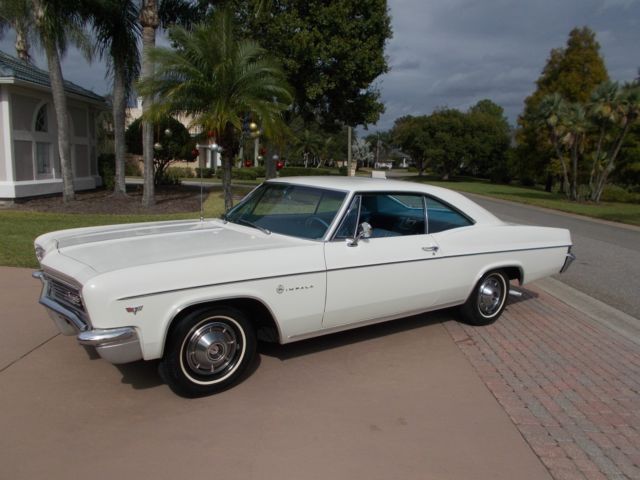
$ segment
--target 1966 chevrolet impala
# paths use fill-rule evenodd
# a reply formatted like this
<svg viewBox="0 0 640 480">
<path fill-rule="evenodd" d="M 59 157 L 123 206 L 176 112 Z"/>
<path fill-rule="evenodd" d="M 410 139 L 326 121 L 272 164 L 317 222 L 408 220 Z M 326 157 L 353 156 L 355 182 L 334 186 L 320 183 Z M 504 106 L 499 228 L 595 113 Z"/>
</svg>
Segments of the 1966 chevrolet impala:
<svg viewBox="0 0 640 480">
<path fill-rule="evenodd" d="M 34 245 L 42 269 L 34 274 L 44 282 L 40 300 L 63 334 L 76 335 L 80 344 L 95 347 L 100 356 L 113 364 L 160 358 L 161 375 L 176 393 L 186 396 L 206 395 L 227 388 L 239 379 L 254 359 L 258 334 L 286 343 L 440 308 L 459 306 L 460 318 L 473 325 L 485 325 L 495 321 L 504 310 L 511 281 L 528 282 L 566 270 L 573 259 L 569 230 L 507 224 L 460 194 L 440 188 L 392 180 L 339 177 L 305 177 L 266 181 L 220 219 L 145 223 L 64 230 L 38 236 Z"/>
</svg>

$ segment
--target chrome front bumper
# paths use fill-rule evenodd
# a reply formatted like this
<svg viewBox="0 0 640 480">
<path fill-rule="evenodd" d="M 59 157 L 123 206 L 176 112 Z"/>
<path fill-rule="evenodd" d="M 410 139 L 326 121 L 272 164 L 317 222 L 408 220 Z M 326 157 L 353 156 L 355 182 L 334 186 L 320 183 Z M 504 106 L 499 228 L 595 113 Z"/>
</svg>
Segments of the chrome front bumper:
<svg viewBox="0 0 640 480">
<path fill-rule="evenodd" d="M 142 353 L 137 332 L 134 327 L 122 327 L 111 329 L 96 329 L 82 332 L 78 334 L 77 338 L 78 342 L 82 345 L 95 347 L 96 351 L 102 358 L 111 363 L 116 364 L 128 363 L 142 359 Z"/>
<path fill-rule="evenodd" d="M 47 278 L 41 271 L 33 272 L 33 277 L 40 279 L 43 283 L 43 289 L 39 301 L 46 309 L 50 317 L 63 335 L 76 335 L 78 341 L 81 345 L 94 347 L 99 355 L 108 362 L 115 364 L 127 363 L 143 359 L 139 338 L 136 329 L 132 327 L 124 327 L 109 329 L 92 329 L 89 324 L 82 316 L 48 296 L 49 287 Z"/>
<path fill-rule="evenodd" d="M 562 273 L 566 272 L 572 263 L 576 258 L 576 256 L 572 253 L 571 252 L 571 248 L 570 246 L 566 255 L 564 263 L 560 271 L 560 273 Z"/>
</svg>

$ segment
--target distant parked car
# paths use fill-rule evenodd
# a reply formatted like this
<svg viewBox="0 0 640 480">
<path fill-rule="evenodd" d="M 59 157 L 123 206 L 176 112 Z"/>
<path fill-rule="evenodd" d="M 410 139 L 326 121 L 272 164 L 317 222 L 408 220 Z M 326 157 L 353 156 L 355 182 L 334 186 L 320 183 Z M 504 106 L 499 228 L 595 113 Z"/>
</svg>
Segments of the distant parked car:
<svg viewBox="0 0 640 480">
<path fill-rule="evenodd" d="M 339 177 L 291 177 L 264 182 L 221 219 L 163 222 L 83 228 L 49 233 L 36 238 L 35 249 L 42 269 L 34 274 L 44 282 L 40 303 L 45 306 L 63 334 L 76 335 L 80 344 L 93 346 L 103 358 L 113 363 L 159 359 L 162 376 L 175 392 L 189 397 L 214 393 L 235 384 L 255 358 L 257 334 L 270 334 L 282 344 L 436 309 L 458 305 L 463 320 L 473 325 L 485 325 L 495 321 L 505 308 L 511 280 L 526 283 L 565 270 L 573 259 L 569 230 L 507 224 L 462 195 L 449 190 L 407 182 L 378 179 Z"/>
</svg>

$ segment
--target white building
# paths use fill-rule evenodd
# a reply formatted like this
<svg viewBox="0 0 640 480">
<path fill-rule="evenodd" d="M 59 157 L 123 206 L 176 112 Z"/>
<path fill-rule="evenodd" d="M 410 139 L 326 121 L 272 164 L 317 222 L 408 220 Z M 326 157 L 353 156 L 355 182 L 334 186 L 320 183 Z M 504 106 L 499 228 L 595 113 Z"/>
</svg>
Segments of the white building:
<svg viewBox="0 0 640 480">
<path fill-rule="evenodd" d="M 57 126 L 48 72 L 0 51 L 0 199 L 14 199 L 63 192 L 57 141 Z M 70 151 L 76 190 L 92 189 L 102 184 L 98 174 L 96 146 L 96 118 L 99 111 L 105 108 L 104 98 L 71 82 L 65 81 L 69 113 Z"/>
</svg>

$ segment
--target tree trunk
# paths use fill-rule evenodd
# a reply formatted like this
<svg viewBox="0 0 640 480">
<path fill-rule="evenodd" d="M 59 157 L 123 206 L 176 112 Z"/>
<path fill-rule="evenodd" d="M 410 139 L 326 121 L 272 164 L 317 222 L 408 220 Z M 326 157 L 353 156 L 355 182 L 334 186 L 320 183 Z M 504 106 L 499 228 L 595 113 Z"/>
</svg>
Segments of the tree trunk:
<svg viewBox="0 0 640 480">
<path fill-rule="evenodd" d="M 58 139 L 58 147 L 63 185 L 63 202 L 66 203 L 75 200 L 75 194 L 73 182 L 73 170 L 70 156 L 69 125 L 68 111 L 58 49 L 56 44 L 52 42 L 45 45 L 45 50 L 50 76 L 54 107 L 56 116 Z"/>
<path fill-rule="evenodd" d="M 28 29 L 25 21 L 15 21 L 14 28 L 16 35 L 15 44 L 15 48 L 17 56 L 24 62 L 31 63 L 32 60 L 29 52 L 30 48 L 29 40 L 28 35 Z"/>
<path fill-rule="evenodd" d="M 144 0 L 140 17 L 143 30 L 142 35 L 143 39 L 142 43 L 143 47 L 141 71 L 142 78 L 147 78 L 153 76 L 153 66 L 149 56 L 149 52 L 155 45 L 156 29 L 159 23 L 157 4 L 155 0 Z M 153 138 L 153 124 L 147 120 L 142 121 L 142 131 L 144 174 L 144 182 L 142 203 L 145 207 L 149 207 L 155 203 L 154 182 L 154 167 L 153 162 L 154 152 L 153 147 L 154 143 Z M 144 97 L 142 105 L 143 115 L 147 114 L 153 101 L 152 97 Z"/>
<path fill-rule="evenodd" d="M 601 171 L 596 184 L 596 190 L 592 193 L 591 198 L 597 203 L 599 203 L 604 189 L 607 183 L 609 174 L 614 170 L 616 160 L 622 146 L 625 137 L 629 129 L 631 122 L 628 121 L 625 125 L 616 142 L 613 150 L 609 156 L 609 159 L 605 168 Z"/>
<path fill-rule="evenodd" d="M 115 157 L 115 175 L 114 196 L 121 196 L 126 195 L 125 172 L 125 156 L 126 152 L 125 139 L 126 99 L 126 84 L 124 67 L 116 61 L 114 65 L 113 106 L 114 137 Z"/>
<path fill-rule="evenodd" d="M 226 213 L 233 207 L 233 202 L 231 182 L 231 175 L 232 167 L 233 153 L 225 151 L 222 158 L 223 168 L 223 174 L 222 178 L 223 182 L 224 204 Z"/>
<path fill-rule="evenodd" d="M 572 148 L 572 165 L 571 188 L 571 200 L 577 201 L 577 188 L 578 170 L 577 165 L 578 167 L 578 139 L 577 137 Z"/>
</svg>

